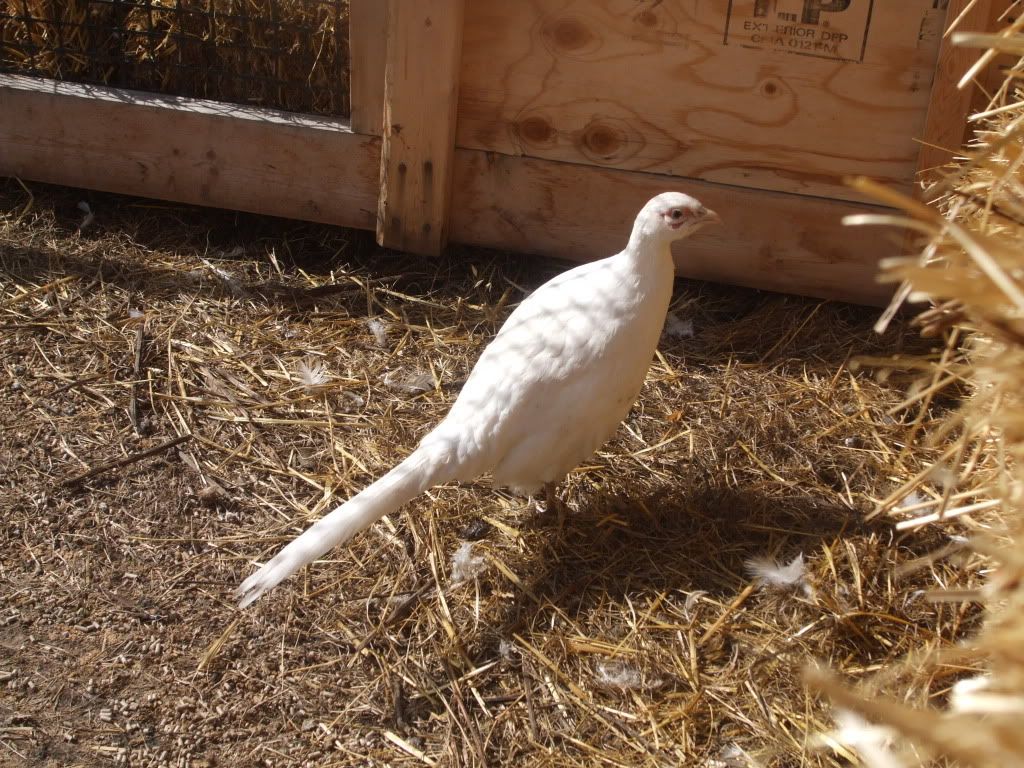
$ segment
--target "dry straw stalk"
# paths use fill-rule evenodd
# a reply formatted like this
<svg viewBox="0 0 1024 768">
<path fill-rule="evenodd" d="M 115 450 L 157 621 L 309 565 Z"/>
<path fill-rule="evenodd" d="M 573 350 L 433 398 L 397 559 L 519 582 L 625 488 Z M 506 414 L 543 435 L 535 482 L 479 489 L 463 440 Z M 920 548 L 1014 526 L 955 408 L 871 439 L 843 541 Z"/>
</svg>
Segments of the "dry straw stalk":
<svg viewBox="0 0 1024 768">
<path fill-rule="evenodd" d="M 965 536 L 988 572 L 984 583 L 969 590 L 950 588 L 929 591 L 928 599 L 953 606 L 984 605 L 986 622 L 980 632 L 954 645 L 924 644 L 894 668 L 847 688 L 840 677 L 816 668 L 807 675 L 812 688 L 825 692 L 840 709 L 856 712 L 875 724 L 847 720 L 828 740 L 854 747 L 863 762 L 875 768 L 931 764 L 936 760 L 953 760 L 957 765 L 993 768 L 1024 763 L 1024 735 L 1020 728 L 1024 704 L 1024 530 L 1020 514 L 1024 484 L 1024 399 L 1020 385 L 1024 377 L 1024 212 L 1024 99 L 1019 88 L 1024 67 L 1018 60 L 1024 51 L 1023 16 L 995 35 L 955 33 L 954 42 L 984 50 L 971 76 L 993 61 L 1008 61 L 1005 80 L 986 108 L 972 117 L 978 131 L 968 151 L 925 190 L 926 206 L 859 178 L 852 183 L 903 212 L 889 216 L 856 217 L 849 223 L 898 225 L 920 234 L 920 255 L 885 262 L 884 279 L 902 285 L 897 297 L 928 303 L 916 322 L 928 335 L 945 338 L 945 353 L 931 364 L 929 396 L 952 384 L 970 392 L 963 406 L 916 444 L 923 447 L 946 446 L 939 462 L 910 478 L 882 501 L 875 513 L 888 513 L 909 493 L 929 500 L 897 510 L 904 518 L 897 529 L 947 528 Z M 962 546 L 957 543 L 908 566 L 927 569 L 950 557 L 964 558 Z"/>
</svg>

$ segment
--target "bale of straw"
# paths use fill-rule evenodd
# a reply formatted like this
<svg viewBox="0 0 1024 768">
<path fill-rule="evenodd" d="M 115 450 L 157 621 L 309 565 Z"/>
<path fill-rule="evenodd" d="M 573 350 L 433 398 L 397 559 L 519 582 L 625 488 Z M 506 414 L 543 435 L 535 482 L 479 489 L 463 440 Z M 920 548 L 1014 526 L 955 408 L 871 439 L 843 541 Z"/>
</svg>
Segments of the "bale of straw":
<svg viewBox="0 0 1024 768">
<path fill-rule="evenodd" d="M 1019 87 L 1024 61 L 1012 65 L 987 108 L 972 117 L 978 131 L 966 154 L 925 191 L 928 206 L 896 195 L 861 179 L 855 184 L 903 211 L 901 215 L 854 222 L 902 225 L 921 235 L 920 254 L 883 263 L 883 279 L 902 284 L 900 298 L 927 302 L 915 321 L 925 334 L 945 338 L 944 350 L 928 362 L 934 392 L 955 383 L 971 392 L 962 408 L 949 414 L 939 429 L 917 438 L 920 446 L 946 445 L 942 462 L 910 479 L 876 510 L 890 513 L 896 500 L 927 486 L 940 488 L 930 503 L 896 525 L 905 531 L 944 526 L 966 533 L 975 563 L 981 557 L 991 571 L 982 588 L 966 590 L 936 590 L 927 597 L 956 611 L 981 602 L 987 619 L 977 636 L 958 644 L 926 643 L 899 665 L 850 689 L 830 673 L 815 669 L 807 674 L 812 687 L 828 694 L 839 709 L 840 728 L 824 738 L 838 749 L 849 747 L 872 768 L 929 764 L 940 757 L 967 766 L 1006 766 L 1024 763 L 1024 734 L 1018 725 L 1024 712 L 1024 530 L 1020 514 L 1024 477 L 1024 399 L 1020 385 L 1024 377 L 1024 182 L 1024 96 Z M 1018 19 L 996 35 L 957 34 L 954 42 L 983 49 L 982 62 L 1024 54 L 1024 19 Z M 957 547 L 949 547 L 918 563 L 925 568 L 950 555 Z"/>
</svg>

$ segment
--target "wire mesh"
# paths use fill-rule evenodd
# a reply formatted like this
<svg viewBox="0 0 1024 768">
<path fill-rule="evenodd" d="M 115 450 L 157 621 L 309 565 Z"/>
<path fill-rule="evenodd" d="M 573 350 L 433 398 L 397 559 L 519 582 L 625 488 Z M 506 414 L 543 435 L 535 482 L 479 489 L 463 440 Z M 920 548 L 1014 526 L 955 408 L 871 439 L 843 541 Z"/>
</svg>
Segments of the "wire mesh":
<svg viewBox="0 0 1024 768">
<path fill-rule="evenodd" d="M 0 0 L 0 71 L 282 109 L 290 111 L 335 116 L 348 116 L 348 4 L 346 0 Z"/>
</svg>

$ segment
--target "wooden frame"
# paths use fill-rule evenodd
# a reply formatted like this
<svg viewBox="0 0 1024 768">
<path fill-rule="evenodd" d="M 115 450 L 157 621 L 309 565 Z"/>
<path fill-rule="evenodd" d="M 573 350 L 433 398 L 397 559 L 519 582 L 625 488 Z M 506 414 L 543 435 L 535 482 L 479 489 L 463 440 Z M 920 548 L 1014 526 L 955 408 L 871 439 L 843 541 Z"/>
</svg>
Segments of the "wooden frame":
<svg viewBox="0 0 1024 768">
<path fill-rule="evenodd" d="M 956 84 L 976 59 L 978 52 L 953 46 L 948 35 L 943 37 L 936 66 L 936 74 L 931 93 L 918 163 L 919 170 L 925 174 L 949 162 L 960 148 L 965 136 L 965 118 L 970 111 L 974 94 L 970 89 L 959 89 Z M 997 4 L 991 0 L 983 0 L 970 6 L 970 0 L 950 0 L 947 19 L 955 19 L 964 14 L 959 25 L 961 29 L 985 29 L 998 19 Z"/>
<path fill-rule="evenodd" d="M 387 34 L 380 186 L 376 231 L 378 243 L 388 247 L 426 255 L 437 254 L 446 245 L 452 176 L 464 5 L 464 0 L 419 0 L 414 4 L 406 4 L 401 0 L 389 0 L 386 24 Z"/>
<path fill-rule="evenodd" d="M 382 118 L 384 106 L 384 93 L 383 84 L 385 80 L 388 3 L 383 0 L 368 1 L 356 0 L 349 5 L 350 43 L 350 118 L 353 131 L 364 134 L 377 135 L 382 134 Z"/>
<path fill-rule="evenodd" d="M 13 76 L 0 77 L 0 174 L 80 187 L 321 222 L 371 230 L 375 229 L 381 139 L 353 132 L 347 121 L 330 121 L 210 102 Z M 674 185 L 674 179 L 653 174 L 593 168 L 459 149 L 454 154 L 454 179 L 450 228 L 456 242 L 581 260 L 611 253 L 624 246 L 630 222 L 645 199 Z M 854 237 L 835 238 L 837 220 L 848 213 L 878 210 L 871 206 L 778 193 L 724 189 L 711 183 L 691 181 L 686 187 L 713 207 L 723 207 L 724 197 L 736 195 L 751 215 L 731 226 L 709 230 L 680 258 L 680 274 L 750 286 L 877 304 L 888 293 L 873 282 L 874 261 L 860 252 L 885 252 L 889 241 L 877 230 L 862 230 Z"/>
<path fill-rule="evenodd" d="M 874 283 L 877 258 L 896 252 L 899 241 L 883 230 L 843 230 L 839 222 L 844 214 L 877 210 L 861 201 L 720 183 L 636 168 L 636 158 L 573 157 L 557 135 L 547 145 L 527 113 L 504 133 L 452 139 L 480 121 L 479 93 L 457 98 L 458 81 L 467 82 L 466 67 L 480 67 L 478 55 L 465 58 L 483 28 L 479 14 L 519 5 L 485 0 L 466 5 L 466 39 L 460 78 L 458 53 L 464 0 L 431 0 L 417 5 L 420 22 L 434 12 L 440 25 L 434 44 L 414 46 L 417 24 L 408 25 L 407 4 L 392 0 L 390 15 L 378 0 L 350 0 L 352 48 L 352 123 L 193 100 L 13 76 L 0 76 L 0 174 L 70 185 L 376 230 L 384 243 L 430 253 L 443 247 L 446 229 L 455 242 L 576 259 L 600 258 L 622 247 L 636 211 L 652 194 L 672 188 L 687 190 L 724 215 L 727 223 L 686 244 L 678 259 L 680 275 L 820 297 L 874 304 L 883 303 L 892 289 Z M 968 102 L 951 88 L 969 60 L 943 46 L 922 131 L 924 140 L 954 149 L 962 134 Z M 532 31 L 586 57 L 596 55 L 566 17 L 597 30 L 596 22 L 555 15 Z M 400 163 L 423 170 L 426 157 L 441 179 L 427 207 L 424 194 L 394 195 Z M 388 61 L 393 68 L 411 66 L 434 75 L 443 98 L 417 99 L 417 83 L 391 81 L 384 89 Z M 525 129 L 541 150 L 525 152 L 491 149 Z M 403 144 L 383 130 L 388 112 L 402 128 Z M 585 150 L 611 140 L 584 133 L 574 137 Z M 915 159 L 924 168 L 942 158 L 924 151 Z M 992 1 L 980 0 L 973 11 L 988 19 Z M 587 8 L 616 9 L 618 0 L 597 0 Z M 393 216 L 403 224 L 390 238 L 385 223 Z M 673 0 L 657 7 L 677 10 L 693 0 Z M 950 0 L 950 13 L 959 13 L 969 0 Z M 565 7 L 570 0 L 540 0 L 542 5 Z M 453 178 L 450 199 L 442 179 Z M 563 71 L 586 71 L 567 64 Z M 432 237 L 421 238 L 426 223 Z"/>
</svg>

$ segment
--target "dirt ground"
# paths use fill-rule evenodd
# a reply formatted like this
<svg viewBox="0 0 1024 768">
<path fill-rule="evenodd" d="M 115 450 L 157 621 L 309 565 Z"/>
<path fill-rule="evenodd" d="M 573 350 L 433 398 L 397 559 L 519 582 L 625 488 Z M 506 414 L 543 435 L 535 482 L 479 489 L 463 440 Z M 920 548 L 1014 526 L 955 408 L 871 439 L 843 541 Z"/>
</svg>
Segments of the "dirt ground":
<svg viewBox="0 0 1024 768">
<path fill-rule="evenodd" d="M 394 464 L 445 411 L 480 349 L 522 295 L 565 265 L 519 255 L 460 249 L 436 261 L 382 252 L 362 233 L 0 179 L 0 764 L 20 766 L 704 765 L 733 767 L 845 764 L 813 736 L 831 727 L 829 708 L 803 690 L 800 673 L 813 659 L 832 665 L 853 683 L 913 649 L 953 643 L 978 623 L 971 606 L 926 602 L 924 589 L 973 587 L 978 570 L 945 562 L 904 575 L 898 567 L 945 543 L 937 530 L 896 537 L 889 518 L 866 519 L 877 502 L 935 458 L 941 447 L 906 449 L 908 433 L 927 434 L 951 401 L 915 398 L 916 374 L 910 368 L 881 376 L 854 361 L 905 351 L 938 355 L 900 320 L 884 337 L 870 332 L 877 310 L 679 281 L 669 327 L 641 398 L 614 441 L 566 482 L 561 493 L 573 511 L 562 521 L 484 483 L 436 488 L 241 612 L 230 592 L 247 573 L 312 520 Z M 773 589 L 750 579 L 749 559 L 792 560 L 805 559 L 791 586 Z M 452 580 L 451 557 L 470 539 L 480 572 L 460 584 Z M 934 679 L 914 696 L 942 698 L 952 680 Z"/>
</svg>

